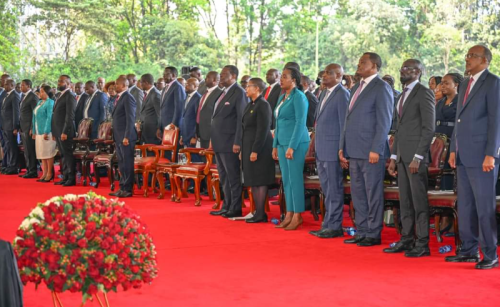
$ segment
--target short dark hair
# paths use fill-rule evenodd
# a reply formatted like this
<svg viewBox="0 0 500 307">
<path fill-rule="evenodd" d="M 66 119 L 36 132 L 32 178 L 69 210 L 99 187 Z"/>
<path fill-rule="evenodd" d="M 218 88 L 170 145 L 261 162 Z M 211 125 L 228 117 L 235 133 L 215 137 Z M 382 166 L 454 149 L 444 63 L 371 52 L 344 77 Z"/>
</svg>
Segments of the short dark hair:
<svg viewBox="0 0 500 307">
<path fill-rule="evenodd" d="M 71 84 L 71 77 L 68 75 L 64 74 L 62 75 L 60 76 L 65 78 L 68 79 L 68 80 Z"/>
<path fill-rule="evenodd" d="M 267 87 L 266 83 L 260 78 L 252 78 L 248 80 L 248 82 L 252 82 L 254 84 L 259 88 L 259 92 L 262 93 Z"/>
<path fill-rule="evenodd" d="M 382 60 L 380 56 L 376 53 L 370 52 L 366 52 L 362 55 L 368 55 L 372 63 L 376 64 L 377 68 L 377 71 L 381 71 L 380 70 L 382 66 Z"/>
<path fill-rule="evenodd" d="M 48 85 L 43 85 L 39 88 L 42 89 L 43 89 L 50 99 L 53 99 L 54 93 L 53 95 L 52 88 Z"/>
<path fill-rule="evenodd" d="M 188 71 L 190 72 L 201 71 L 201 69 L 199 67 L 195 66 L 193 67 Z"/>
<path fill-rule="evenodd" d="M 176 68 L 172 66 L 168 66 L 164 69 L 167 70 L 167 69 L 171 71 L 174 76 L 176 77 L 178 76 L 178 72 L 177 68 Z"/>
<path fill-rule="evenodd" d="M 382 79 L 386 82 L 392 87 L 394 87 L 395 82 L 395 78 L 392 76 L 387 74 L 382 77 Z"/>
<path fill-rule="evenodd" d="M 301 83 L 301 75 L 300 71 L 293 67 L 288 67 L 284 69 L 287 70 L 289 70 L 291 75 L 291 78 L 294 79 L 295 79 L 296 86 L 299 90 L 303 91 L 303 87 Z"/>
<path fill-rule="evenodd" d="M 148 74 L 145 74 L 141 76 L 141 80 L 142 80 L 149 84 L 153 84 L 154 82 L 154 78 L 152 74 L 146 73 Z"/>
<path fill-rule="evenodd" d="M 287 62 L 284 67 L 284 69 L 289 68 L 294 68 L 298 70 L 300 73 L 301 68 L 300 70 L 300 65 L 298 63 L 294 62 Z"/>
<path fill-rule="evenodd" d="M 224 66 L 225 69 L 226 67 L 233 76 L 234 74 L 236 79 L 237 79 L 239 74 L 239 72 L 238 68 L 234 65 L 228 65 Z"/>
<path fill-rule="evenodd" d="M 459 90 L 460 84 L 464 81 L 464 77 L 461 74 L 457 73 L 449 73 L 444 76 L 450 76 L 455 84 L 457 84 L 457 91 Z"/>
<path fill-rule="evenodd" d="M 16 83 L 14 79 L 10 79 L 10 78 L 6 80 L 5 83 L 11 83 L 14 88 L 16 85 Z"/>
<path fill-rule="evenodd" d="M 442 77 L 440 76 L 431 76 L 429 79 L 429 83 L 431 79 L 434 78 L 437 86 L 438 85 L 441 83 L 442 79 Z"/>
<path fill-rule="evenodd" d="M 85 85 L 89 85 L 90 86 L 95 87 L 95 82 L 91 80 L 90 80 L 86 82 Z"/>
<path fill-rule="evenodd" d="M 32 81 L 29 79 L 25 79 L 21 81 L 21 82 L 25 84 L 30 88 L 32 88 Z"/>
<path fill-rule="evenodd" d="M 306 83 L 308 85 L 312 84 L 311 83 L 311 81 L 309 77 L 304 75 L 301 76 L 302 81 Z"/>
</svg>

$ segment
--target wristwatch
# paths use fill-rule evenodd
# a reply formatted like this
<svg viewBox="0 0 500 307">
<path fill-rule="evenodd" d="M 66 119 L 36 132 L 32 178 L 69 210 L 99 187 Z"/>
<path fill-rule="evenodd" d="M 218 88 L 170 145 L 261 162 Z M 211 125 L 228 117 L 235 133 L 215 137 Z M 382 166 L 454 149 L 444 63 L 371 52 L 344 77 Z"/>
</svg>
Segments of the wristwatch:
<svg viewBox="0 0 500 307">
<path fill-rule="evenodd" d="M 422 161 L 416 157 L 414 157 L 413 160 L 414 161 L 418 163 L 419 163 Z"/>
</svg>

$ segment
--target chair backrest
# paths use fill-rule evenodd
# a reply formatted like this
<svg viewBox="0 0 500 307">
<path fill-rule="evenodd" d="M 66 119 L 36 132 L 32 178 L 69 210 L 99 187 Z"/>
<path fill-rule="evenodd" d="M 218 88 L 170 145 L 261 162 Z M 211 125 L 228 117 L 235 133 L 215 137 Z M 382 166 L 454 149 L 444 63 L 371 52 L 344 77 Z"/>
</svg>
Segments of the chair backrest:
<svg viewBox="0 0 500 307">
<path fill-rule="evenodd" d="M 167 146 L 177 146 L 178 141 L 179 129 L 179 128 L 174 125 L 169 125 L 165 127 L 162 140 L 162 145 Z"/>
<path fill-rule="evenodd" d="M 137 134 L 137 139 L 138 143 L 140 142 L 142 133 L 142 121 L 138 120 L 135 122 L 135 126 Z"/>
<path fill-rule="evenodd" d="M 394 141 L 394 134 L 389 134 L 388 139 L 389 137 L 389 146 L 391 152 L 392 150 L 392 149 Z"/>
<path fill-rule="evenodd" d="M 85 118 L 81 120 L 78 127 L 78 137 L 81 138 L 86 138 L 90 137 L 90 136 L 92 129 L 93 118 Z"/>
<path fill-rule="evenodd" d="M 310 142 L 308 150 L 306 154 L 306 157 L 315 157 L 315 132 L 311 132 L 310 137 Z"/>
<path fill-rule="evenodd" d="M 100 124 L 98 130 L 98 134 L 97 138 L 100 139 L 107 140 L 111 140 L 112 138 L 112 121 L 110 120 L 106 120 Z"/>
<path fill-rule="evenodd" d="M 449 144 L 448 137 L 444 134 L 436 133 L 432 141 L 430 148 L 430 157 L 431 161 L 430 162 L 429 167 L 442 168 L 444 167 L 447 155 Z"/>
</svg>

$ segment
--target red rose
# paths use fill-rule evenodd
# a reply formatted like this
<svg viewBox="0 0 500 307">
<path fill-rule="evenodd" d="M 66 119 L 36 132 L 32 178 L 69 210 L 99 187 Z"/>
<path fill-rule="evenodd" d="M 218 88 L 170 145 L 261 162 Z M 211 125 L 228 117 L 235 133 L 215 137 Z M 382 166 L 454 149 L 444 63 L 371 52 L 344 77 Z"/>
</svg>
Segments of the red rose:
<svg viewBox="0 0 500 307">
<path fill-rule="evenodd" d="M 92 284 L 90 285 L 89 286 L 87 290 L 87 292 L 89 295 L 93 295 L 96 294 L 98 290 L 96 285 Z"/>
<path fill-rule="evenodd" d="M 77 241 L 79 242 L 77 243 L 80 248 L 85 248 L 87 247 L 87 243 L 86 239 L 83 238 Z"/>
<path fill-rule="evenodd" d="M 81 290 L 82 286 L 82 284 L 78 282 L 74 282 L 73 286 L 69 289 L 71 293 L 79 292 Z"/>
<path fill-rule="evenodd" d="M 101 251 L 97 251 L 99 252 L 96 252 L 94 256 L 95 260 L 97 263 L 101 263 L 104 259 L 104 253 L 101 252 Z"/>
<path fill-rule="evenodd" d="M 105 250 L 107 250 L 110 246 L 110 244 L 106 241 L 102 241 L 101 244 L 101 248 Z"/>
<path fill-rule="evenodd" d="M 89 267 L 88 272 L 88 276 L 89 276 L 95 279 L 96 278 L 100 275 L 99 269 L 96 267 Z"/>
<path fill-rule="evenodd" d="M 137 266 L 131 266 L 131 268 L 130 268 L 132 272 L 132 273 L 137 274 L 139 272 L 140 268 Z"/>
</svg>

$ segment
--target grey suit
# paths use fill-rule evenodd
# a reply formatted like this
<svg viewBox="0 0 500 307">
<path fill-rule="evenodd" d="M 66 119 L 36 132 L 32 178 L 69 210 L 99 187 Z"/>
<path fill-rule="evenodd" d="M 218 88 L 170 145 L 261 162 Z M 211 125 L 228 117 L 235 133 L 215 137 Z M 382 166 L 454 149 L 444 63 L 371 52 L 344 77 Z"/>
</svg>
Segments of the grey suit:
<svg viewBox="0 0 500 307">
<path fill-rule="evenodd" d="M 136 111 L 137 109 L 136 116 L 136 120 L 139 120 L 140 118 L 140 110 L 142 109 L 142 105 L 144 96 L 144 92 L 136 86 L 134 84 L 129 90 L 129 91 L 132 95 L 134 98 L 136 102 Z"/>
<path fill-rule="evenodd" d="M 39 99 L 33 91 L 31 91 L 28 93 L 23 95 L 20 106 L 20 118 L 21 136 L 24 147 L 24 155 L 26 163 L 27 169 L 27 174 L 37 174 L 37 170 L 36 165 L 37 162 L 36 157 L 35 140 L 30 136 L 30 131 L 32 126 L 33 112 L 37 104 Z"/>
<path fill-rule="evenodd" d="M 429 240 L 429 208 L 427 195 L 428 181 L 427 171 L 429 159 L 429 151 L 435 128 L 435 101 L 433 92 L 417 82 L 411 91 L 404 94 L 408 98 L 404 100 L 401 117 L 398 112 L 401 103 L 402 95 L 396 106 L 395 117 L 396 117 L 395 136 L 391 154 L 396 156 L 398 175 L 398 184 L 400 191 L 400 202 L 402 229 L 402 241 L 406 243 L 413 243 L 416 229 L 416 246 L 427 247 Z M 419 167 L 418 173 L 414 174 L 410 172 L 409 166 L 416 155 L 424 158 Z"/>
<path fill-rule="evenodd" d="M 56 99 L 54 106 L 51 125 L 52 136 L 56 138 L 57 146 L 63 162 L 62 169 L 63 169 L 64 181 L 75 182 L 75 163 L 73 153 L 73 139 L 75 136 L 75 123 L 74 121 L 75 117 L 76 99 L 73 93 L 69 90 L 67 90 Z M 67 138 L 64 142 L 61 138 L 61 134 L 66 134 Z"/>
<path fill-rule="evenodd" d="M 200 100 L 200 105 L 201 109 L 199 112 L 199 116 L 198 131 L 197 135 L 199 136 L 201 148 L 208 148 L 210 141 L 210 133 L 212 121 L 212 117 L 214 112 L 214 106 L 222 91 L 218 86 L 207 96 L 203 102 L 202 106 Z"/>
<path fill-rule="evenodd" d="M 158 125 L 158 120 L 160 112 L 160 104 L 161 94 L 156 87 L 152 87 L 147 95 L 145 100 L 143 100 L 142 107 L 140 111 L 140 119 L 142 122 L 142 128 L 141 143 L 148 144 L 159 144 L 160 140 L 157 138 L 156 133 Z"/>
</svg>

